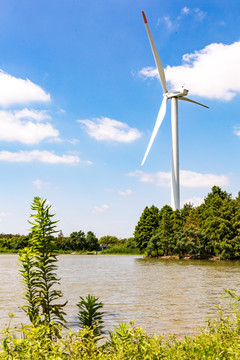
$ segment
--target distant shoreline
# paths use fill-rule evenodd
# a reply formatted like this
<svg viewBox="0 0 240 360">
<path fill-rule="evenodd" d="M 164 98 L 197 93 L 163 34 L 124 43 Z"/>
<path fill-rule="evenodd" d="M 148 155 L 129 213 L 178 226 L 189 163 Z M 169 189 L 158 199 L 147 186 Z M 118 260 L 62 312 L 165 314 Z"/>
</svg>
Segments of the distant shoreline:
<svg viewBox="0 0 240 360">
<path fill-rule="evenodd" d="M 222 260 L 220 258 L 215 256 L 213 257 L 204 257 L 200 258 L 196 256 L 192 255 L 188 255 L 183 257 L 179 257 L 178 255 L 166 255 L 164 256 L 159 256 L 153 257 L 145 256 L 150 259 L 155 259 L 172 260 L 205 260 L 214 261 L 218 261 Z M 233 260 L 240 260 L 238 259 L 230 259 Z"/>
<path fill-rule="evenodd" d="M 95 255 L 119 255 L 117 256 L 124 255 L 138 255 L 142 256 L 147 259 L 151 259 L 170 260 L 198 260 L 219 261 L 233 261 L 240 260 L 240 258 L 230 259 L 220 259 L 220 258 L 216 256 L 202 257 L 201 258 L 195 255 L 187 255 L 183 257 L 179 257 L 178 255 L 173 255 L 157 256 L 151 257 L 144 254 L 135 253 L 108 253 L 103 251 L 96 252 L 98 251 L 90 252 L 62 251 L 58 251 L 57 250 L 56 255 L 86 255 L 90 256 Z M 9 249 L 8 251 L 1 251 L 4 249 L 0 249 L 0 255 L 16 255 L 20 254 L 14 250 Z"/>
</svg>

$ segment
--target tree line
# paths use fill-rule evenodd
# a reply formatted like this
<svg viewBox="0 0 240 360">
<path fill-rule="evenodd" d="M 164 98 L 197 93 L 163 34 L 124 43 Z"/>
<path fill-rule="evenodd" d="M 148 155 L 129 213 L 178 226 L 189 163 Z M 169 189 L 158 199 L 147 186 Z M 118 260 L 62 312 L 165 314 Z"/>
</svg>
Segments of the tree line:
<svg viewBox="0 0 240 360">
<path fill-rule="evenodd" d="M 134 237 L 137 247 L 150 256 L 170 256 L 177 255 L 181 258 L 187 256 L 202 258 L 218 257 L 221 259 L 235 259 L 240 258 L 240 191 L 234 200 L 231 195 L 217 186 L 214 186 L 206 197 L 201 205 L 196 207 L 189 203 L 184 205 L 182 209 L 173 211 L 171 207 L 166 205 L 159 209 L 155 206 L 145 208 L 135 228 Z"/>
<path fill-rule="evenodd" d="M 73 232 L 68 237 L 64 236 L 61 230 L 55 237 L 56 251 L 61 252 L 87 252 L 103 250 L 107 253 L 142 253 L 152 257 L 159 256 L 171 256 L 205 258 L 217 257 L 221 259 L 236 259 L 240 258 L 240 191 L 235 199 L 231 194 L 224 191 L 218 186 L 214 186 L 206 197 L 201 205 L 196 207 L 189 203 L 184 205 L 182 209 L 173 211 L 172 207 L 165 205 L 160 209 L 153 205 L 150 207 L 146 206 L 135 228 L 133 237 L 121 239 L 115 236 L 106 235 L 98 239 L 92 231 L 85 233 L 82 230 Z M 30 246 L 32 237 L 32 233 L 24 235 L 0 234 L 0 251 L 5 252 L 9 251 L 18 252 L 19 250 Z"/>
<path fill-rule="evenodd" d="M 95 234 L 91 231 L 84 233 L 82 230 L 73 232 L 68 237 L 64 236 L 61 230 L 60 230 L 57 236 L 54 236 L 55 242 L 55 248 L 57 252 L 69 252 L 73 251 L 80 252 L 86 252 L 99 251 L 103 249 L 107 252 L 123 252 L 127 253 L 136 250 L 136 246 L 135 242 L 133 238 L 129 238 L 119 239 L 118 237 L 109 235 L 103 236 L 98 239 Z M 13 252 L 17 252 L 23 248 L 31 246 L 32 238 L 33 234 L 23 235 L 3 234 L 3 232 L 0 236 L 0 252 L 6 252 L 8 251 Z"/>
</svg>

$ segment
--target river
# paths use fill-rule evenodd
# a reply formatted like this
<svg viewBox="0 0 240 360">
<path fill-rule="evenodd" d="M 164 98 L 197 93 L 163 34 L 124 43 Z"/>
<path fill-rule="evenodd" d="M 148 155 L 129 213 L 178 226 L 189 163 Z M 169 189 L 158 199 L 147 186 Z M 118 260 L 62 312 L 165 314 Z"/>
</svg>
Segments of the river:
<svg viewBox="0 0 240 360">
<path fill-rule="evenodd" d="M 174 333 L 180 336 L 195 333 L 198 326 L 204 326 L 206 317 L 215 317 L 217 312 L 216 305 L 225 304 L 229 301 L 220 297 L 226 288 L 238 291 L 240 278 L 240 261 L 227 261 L 181 260 L 145 259 L 141 256 L 123 255 L 60 255 L 58 265 L 58 274 L 61 278 L 61 289 L 63 293 L 63 300 L 69 300 L 66 308 L 68 325 L 72 330 L 77 329 L 77 309 L 76 304 L 79 300 L 79 296 L 85 296 L 90 293 L 98 297 L 104 304 L 104 317 L 105 329 L 110 330 L 121 321 L 127 322 L 135 318 L 135 325 L 142 327 L 150 334 L 165 334 Z M 0 255 L 0 323 L 1 329 L 8 321 L 8 313 L 13 312 L 15 316 L 13 324 L 27 323 L 26 315 L 19 307 L 25 303 L 21 294 L 23 290 L 19 273 L 20 265 L 17 259 L 17 255 Z"/>
</svg>

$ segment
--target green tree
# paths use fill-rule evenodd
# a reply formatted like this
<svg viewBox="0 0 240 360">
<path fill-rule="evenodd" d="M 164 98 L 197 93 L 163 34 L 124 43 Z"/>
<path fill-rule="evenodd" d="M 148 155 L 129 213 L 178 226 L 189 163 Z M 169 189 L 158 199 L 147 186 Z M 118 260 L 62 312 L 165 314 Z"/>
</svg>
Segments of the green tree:
<svg viewBox="0 0 240 360">
<path fill-rule="evenodd" d="M 181 230 L 182 228 L 182 224 L 181 213 L 179 209 L 175 209 L 177 210 L 173 211 L 172 216 L 172 226 L 173 232 L 174 234 Z"/>
<path fill-rule="evenodd" d="M 109 246 L 116 245 L 119 243 L 119 239 L 118 238 L 114 236 L 107 235 L 102 237 L 99 240 L 99 244 L 108 244 Z"/>
<path fill-rule="evenodd" d="M 160 234 L 161 244 L 163 251 L 164 255 L 172 255 L 172 249 L 170 245 L 171 241 L 171 237 L 174 235 L 173 224 L 173 211 L 171 207 L 167 205 L 165 205 L 160 211 L 160 222 L 159 229 L 161 230 Z"/>
<path fill-rule="evenodd" d="M 70 244 L 71 249 L 77 251 L 86 250 L 87 247 L 85 233 L 82 231 L 77 231 L 79 232 L 74 232 L 70 234 L 69 242 Z"/>
<path fill-rule="evenodd" d="M 187 255 L 193 255 L 200 258 L 206 257 L 207 253 L 207 245 L 208 241 L 204 233 L 200 229 L 193 226 L 184 229 L 175 234 L 174 238 L 175 244 L 175 250 L 174 248 L 175 253 L 179 255 L 180 258 Z"/>
<path fill-rule="evenodd" d="M 180 212 L 181 219 L 182 225 L 183 228 L 184 226 L 186 221 L 190 212 L 191 212 L 193 208 L 193 204 L 189 203 L 185 204 L 184 205 Z"/>
<path fill-rule="evenodd" d="M 156 257 L 161 256 L 164 254 L 163 247 L 162 238 L 163 240 L 162 232 L 161 230 L 157 230 L 153 236 L 151 237 L 149 241 L 146 249 L 147 253 L 147 255 L 153 257 L 158 256 Z"/>
<path fill-rule="evenodd" d="M 146 206 L 135 228 L 134 235 L 137 247 L 139 247 L 142 252 L 147 246 L 149 241 L 159 226 L 159 209 L 153 205 L 150 208 Z"/>
<path fill-rule="evenodd" d="M 204 202 L 198 209 L 201 228 L 204 232 L 209 241 L 208 250 L 211 255 L 216 255 L 223 259 L 233 258 L 235 255 L 235 248 L 239 246 L 238 232 L 236 226 L 235 228 L 233 219 L 236 219 L 236 203 L 226 191 L 222 191 L 218 186 L 214 186 L 211 191 L 204 200 Z"/>
<path fill-rule="evenodd" d="M 100 249 L 97 237 L 95 235 L 92 231 L 88 231 L 86 237 L 86 247 L 88 251 L 98 250 Z"/>
<path fill-rule="evenodd" d="M 232 216 L 233 227 L 235 235 L 234 242 L 235 240 L 235 254 L 234 254 L 236 258 L 240 258 L 240 191 L 234 202 L 235 211 L 234 212 L 234 216 Z"/>
<path fill-rule="evenodd" d="M 136 246 L 136 242 L 134 238 L 135 237 L 131 237 L 126 239 L 125 238 L 124 245 L 125 246 L 127 247 L 125 248 L 134 249 L 138 246 Z"/>
<path fill-rule="evenodd" d="M 192 208 L 188 213 L 185 219 L 184 225 L 183 228 L 186 229 L 192 226 L 193 227 L 197 228 L 195 229 L 200 229 L 200 221 L 199 214 L 196 208 Z"/>
<path fill-rule="evenodd" d="M 212 236 L 212 241 L 214 245 L 214 250 L 217 255 L 221 258 L 226 259 L 234 258 L 239 256 L 240 243 L 239 230 L 239 222 L 234 220 L 237 220 L 238 215 L 237 214 L 236 202 L 230 198 L 226 198 L 222 203 L 220 216 L 216 217 L 216 221 L 214 225 L 216 225 L 214 228 L 214 240 Z M 213 225 L 213 220 L 210 224 Z"/>
</svg>

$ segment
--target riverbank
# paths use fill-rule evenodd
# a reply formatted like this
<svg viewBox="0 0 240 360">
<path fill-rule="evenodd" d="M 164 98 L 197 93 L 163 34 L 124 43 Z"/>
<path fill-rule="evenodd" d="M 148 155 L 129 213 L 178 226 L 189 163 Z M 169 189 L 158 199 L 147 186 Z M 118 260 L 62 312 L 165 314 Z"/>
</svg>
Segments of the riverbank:
<svg viewBox="0 0 240 360">
<path fill-rule="evenodd" d="M 63 254 L 70 255 L 141 255 L 146 258 L 153 259 L 174 260 L 200 260 L 219 261 L 221 260 L 220 258 L 215 256 L 213 257 L 201 257 L 201 258 L 195 255 L 189 255 L 182 257 L 178 257 L 180 256 L 176 255 L 156 256 L 152 257 L 142 254 L 137 250 L 139 249 L 128 249 L 130 250 L 121 249 L 117 250 L 116 248 L 110 249 L 112 248 L 102 251 L 91 251 L 93 252 L 85 251 L 60 250 L 56 251 L 57 256 L 58 255 L 65 255 Z M 0 253 L 1 255 L 8 254 L 14 254 L 18 255 L 18 251 L 11 249 L 0 249 Z M 228 261 L 234 260 L 232 261 L 239 260 L 237 259 L 230 259 Z"/>
<path fill-rule="evenodd" d="M 138 249 L 125 249 L 120 248 L 118 249 L 114 247 L 115 248 L 110 248 L 106 250 L 100 251 L 86 251 L 82 250 L 82 251 L 62 250 L 57 250 L 56 253 L 58 255 L 62 255 L 66 254 L 71 255 L 141 255 Z M 14 254 L 18 255 L 19 251 L 15 249 L 12 249 L 0 248 L 0 253 L 1 255 L 8 254 Z"/>
<path fill-rule="evenodd" d="M 214 321 L 207 323 L 206 327 L 201 330 L 199 334 L 191 337 L 186 336 L 183 340 L 177 340 L 174 335 L 169 335 L 167 339 L 157 335 L 149 336 L 140 328 L 134 327 L 134 325 L 121 323 L 111 332 L 110 337 L 105 343 L 103 339 L 99 345 L 98 342 L 92 331 L 86 329 L 60 336 L 62 332 L 58 331 L 58 336 L 52 340 L 49 336 L 49 329 L 47 326 L 31 327 L 24 327 L 21 329 L 16 330 L 7 329 L 4 334 L 4 340 L 1 345 L 0 354 L 0 359 L 14 359 L 31 360 L 34 353 L 34 360 L 43 360 L 47 359 L 58 360 L 116 360 L 120 359 L 143 360 L 155 359 L 158 360 L 172 360 L 189 359 L 193 360 L 212 359 L 234 359 L 236 360 L 240 358 L 240 320 L 239 313 L 236 311 L 232 317 L 226 316 L 220 313 Z"/>
<path fill-rule="evenodd" d="M 201 257 L 194 255 L 189 255 L 182 257 L 177 256 L 179 255 L 165 255 L 163 256 L 157 256 L 153 257 L 145 256 L 146 258 L 153 259 L 177 260 L 202 260 L 217 261 L 221 260 L 220 258 L 215 256 L 213 257 L 210 256 L 206 257 Z M 237 259 L 233 259 L 233 261 L 235 260 Z M 225 261 L 227 260 L 222 260 Z"/>
<path fill-rule="evenodd" d="M 67 254 L 72 255 L 141 255 L 147 258 L 157 259 L 176 260 L 204 260 L 217 261 L 221 260 L 220 258 L 216 256 L 212 256 L 200 257 L 196 255 L 191 255 L 191 254 L 181 257 L 178 255 L 174 255 L 152 256 L 148 256 L 145 254 L 141 254 L 139 250 L 140 249 L 134 248 L 135 249 L 130 248 L 115 246 L 101 251 L 87 251 L 83 250 L 79 251 L 65 250 L 58 250 L 57 249 L 56 254 L 61 255 Z M 0 248 L 0 254 L 18 254 L 20 250 L 12 249 Z M 235 260 L 237 259 L 232 259 Z"/>
</svg>

